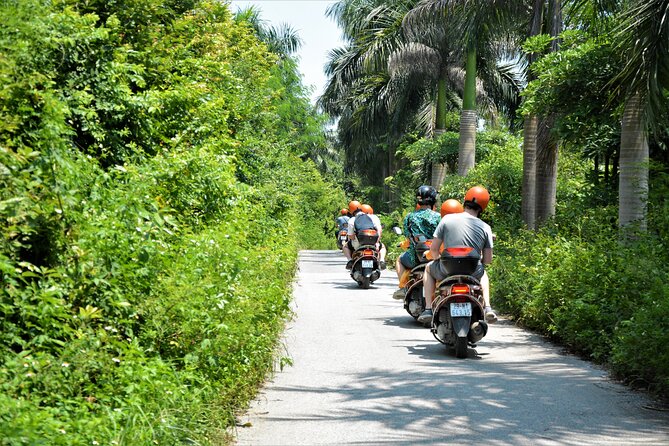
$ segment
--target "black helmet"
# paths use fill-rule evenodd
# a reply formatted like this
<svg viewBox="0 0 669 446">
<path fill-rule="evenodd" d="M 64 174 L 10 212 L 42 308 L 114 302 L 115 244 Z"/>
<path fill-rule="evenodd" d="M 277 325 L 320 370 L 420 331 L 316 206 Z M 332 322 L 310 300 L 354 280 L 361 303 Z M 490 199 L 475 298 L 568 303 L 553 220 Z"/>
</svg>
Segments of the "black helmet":
<svg viewBox="0 0 669 446">
<path fill-rule="evenodd" d="M 423 185 L 418 188 L 416 195 L 416 200 L 419 205 L 427 205 L 431 206 L 435 205 L 437 197 L 437 192 L 435 188 L 431 186 Z"/>
</svg>

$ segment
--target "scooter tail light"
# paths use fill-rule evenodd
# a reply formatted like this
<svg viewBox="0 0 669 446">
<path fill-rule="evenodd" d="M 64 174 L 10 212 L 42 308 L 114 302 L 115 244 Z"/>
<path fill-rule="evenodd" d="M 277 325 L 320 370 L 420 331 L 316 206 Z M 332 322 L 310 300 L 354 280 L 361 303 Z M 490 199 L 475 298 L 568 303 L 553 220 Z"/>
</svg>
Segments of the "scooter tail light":
<svg viewBox="0 0 669 446">
<path fill-rule="evenodd" d="M 456 284 L 451 287 L 451 294 L 469 294 L 470 292 L 470 288 L 468 285 L 464 284 Z"/>
<path fill-rule="evenodd" d="M 372 250 L 366 249 L 368 250 L 364 250 L 363 253 L 364 256 L 372 256 L 374 255 L 374 251 Z"/>
<path fill-rule="evenodd" d="M 466 256 L 474 250 L 472 247 L 448 247 L 450 248 L 446 248 L 446 250 L 451 256 L 456 257 L 462 257 Z"/>
</svg>

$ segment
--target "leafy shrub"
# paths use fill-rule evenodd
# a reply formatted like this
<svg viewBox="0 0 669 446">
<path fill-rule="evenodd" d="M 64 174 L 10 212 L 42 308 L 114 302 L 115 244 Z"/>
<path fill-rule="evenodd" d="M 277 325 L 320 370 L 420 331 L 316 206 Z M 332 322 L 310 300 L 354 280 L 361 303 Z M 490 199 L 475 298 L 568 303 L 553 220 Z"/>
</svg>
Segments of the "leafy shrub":
<svg viewBox="0 0 669 446">
<path fill-rule="evenodd" d="M 0 77 L 7 87 L 0 90 L 0 279 L 4 285 L 0 293 L 0 444 L 219 444 L 227 441 L 226 430 L 273 365 L 278 337 L 287 316 L 298 247 L 323 247 L 332 241 L 318 231 L 344 193 L 321 177 L 312 164 L 297 157 L 320 138 L 317 126 L 292 127 L 295 121 L 316 122 L 291 63 L 280 64 L 245 26 L 233 24 L 226 5 L 213 2 L 169 2 L 141 0 L 120 3 L 28 0 L 2 3 L 0 38 L 3 54 Z M 284 87 L 286 93 L 280 98 L 272 93 Z"/>
</svg>

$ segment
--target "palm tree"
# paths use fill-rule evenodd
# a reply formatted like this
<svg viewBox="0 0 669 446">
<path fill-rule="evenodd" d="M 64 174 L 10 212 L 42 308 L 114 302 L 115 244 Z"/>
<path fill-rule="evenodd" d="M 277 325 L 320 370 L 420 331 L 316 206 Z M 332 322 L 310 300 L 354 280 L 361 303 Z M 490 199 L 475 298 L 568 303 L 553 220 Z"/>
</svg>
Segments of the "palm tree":
<svg viewBox="0 0 669 446">
<path fill-rule="evenodd" d="M 238 10 L 234 16 L 236 23 L 246 22 L 254 31 L 259 40 L 265 43 L 270 51 L 278 55 L 281 59 L 285 59 L 291 56 L 299 50 L 303 42 L 296 31 L 290 25 L 282 24 L 277 27 L 273 26 L 269 26 L 261 19 L 261 11 L 253 5 L 246 8 Z"/>
<path fill-rule="evenodd" d="M 622 22 L 615 35 L 617 48 L 623 53 L 628 55 L 627 61 L 615 83 L 625 94 L 626 100 L 622 123 L 620 154 L 619 204 L 619 223 L 621 227 L 637 226 L 642 230 L 646 228 L 646 220 L 648 189 L 648 164 L 649 154 L 647 128 L 655 126 L 664 98 L 664 94 L 669 87 L 669 0 L 634 0 L 621 16 Z"/>
<path fill-rule="evenodd" d="M 539 118 L 533 114 L 525 117 L 523 133 L 524 137 L 523 146 L 523 167 L 522 198 L 522 217 L 528 229 L 535 229 L 536 209 L 536 163 L 537 141 L 539 122 Z M 544 8 L 545 0 L 533 0 L 532 17 L 530 22 L 529 37 L 535 36 L 540 34 L 542 29 Z M 527 67 L 531 66 L 538 56 L 533 53 L 528 55 Z M 531 81 L 533 77 L 531 71 L 527 70 L 527 82 Z"/>
<path fill-rule="evenodd" d="M 373 161 L 380 142 L 386 148 L 389 161 L 394 158 L 394 144 L 406 130 L 413 128 L 427 135 L 439 135 L 445 128 L 445 110 L 461 108 L 465 74 L 460 64 L 462 51 L 455 44 L 459 41 L 448 33 L 457 33 L 447 26 L 445 21 L 426 15 L 420 25 L 415 27 L 408 15 L 414 5 L 414 0 L 398 0 L 389 4 L 371 0 L 342 0 L 329 11 L 336 11 L 339 24 L 349 35 L 346 47 L 333 51 L 326 69 L 329 79 L 319 104 L 332 115 L 339 117 L 340 137 L 346 146 L 349 163 L 353 157 L 361 161 Z M 508 65 L 498 65 L 500 45 L 489 45 L 480 53 L 481 81 L 475 92 L 487 100 L 486 104 L 501 103 L 500 110 L 512 113 L 517 105 L 519 82 L 511 73 Z M 438 163 L 433 163 L 432 183 L 437 187 L 441 186 L 443 174 Z"/>
<path fill-rule="evenodd" d="M 500 41 L 509 34 L 509 29 L 515 27 L 516 21 L 526 15 L 527 9 L 524 1 L 500 0 L 479 0 L 463 2 L 456 0 L 421 0 L 407 16 L 408 22 L 416 29 L 436 18 L 448 24 L 451 31 L 450 36 L 457 40 L 465 71 L 465 77 L 460 125 L 460 136 L 458 166 L 458 174 L 464 176 L 475 165 L 475 146 L 477 121 L 476 102 L 477 68 L 482 53 L 486 53 L 491 47 L 490 42 Z"/>
<path fill-rule="evenodd" d="M 396 168 L 395 149 L 398 142 L 415 115 L 417 105 L 423 102 L 422 94 L 417 89 L 416 79 L 402 78 L 389 78 L 387 63 L 391 53 L 403 39 L 401 21 L 404 13 L 413 0 L 398 0 L 389 5 L 380 0 L 342 0 L 328 9 L 328 14 L 335 19 L 344 32 L 347 41 L 345 46 L 331 51 L 326 69 L 328 79 L 324 93 L 319 99 L 318 104 L 333 117 L 339 119 L 338 126 L 339 139 L 346 151 L 347 171 L 354 170 L 373 184 L 379 186 L 383 185 L 386 177 L 392 175 Z M 384 201 L 391 201 L 390 190 L 383 186 Z M 377 166 L 371 170 L 369 166 Z"/>
<path fill-rule="evenodd" d="M 545 221 L 554 216 L 556 204 L 558 157 L 558 142 L 551 131 L 555 120 L 555 114 L 550 114 L 540 119 L 537 133 L 535 183 L 536 187 L 535 196 L 535 218 L 537 222 Z M 558 37 L 562 29 L 562 9 L 561 0 L 548 0 L 547 9 L 548 21 L 547 25 L 550 35 L 554 37 L 549 51 L 556 52 L 559 48 L 559 41 Z"/>
</svg>

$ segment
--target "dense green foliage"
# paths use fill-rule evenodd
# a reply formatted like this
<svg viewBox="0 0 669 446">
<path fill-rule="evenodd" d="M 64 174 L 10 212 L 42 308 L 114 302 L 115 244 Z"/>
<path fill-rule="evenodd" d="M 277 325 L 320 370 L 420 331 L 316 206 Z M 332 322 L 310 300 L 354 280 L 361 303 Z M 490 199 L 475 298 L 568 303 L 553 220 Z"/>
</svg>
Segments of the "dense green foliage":
<svg viewBox="0 0 669 446">
<path fill-rule="evenodd" d="M 343 200 L 342 193 L 321 176 L 309 158 L 328 143 L 301 85 L 293 60 L 273 54 L 242 21 L 235 22 L 224 3 L 191 0 L 57 1 L 4 1 L 0 5 L 0 248 L 0 445 L 218 444 L 226 442 L 226 429 L 235 424 L 235 414 L 274 365 L 277 336 L 287 315 L 298 247 L 327 247 L 333 242 L 321 232 L 322 223 Z"/>
<path fill-rule="evenodd" d="M 669 396 L 668 293 L 667 199 L 669 91 L 667 81 L 669 1 L 564 1 L 561 16 L 543 8 L 560 2 L 506 2 L 524 8 L 525 25 L 505 27 L 517 52 L 522 49 L 527 58 L 497 53 L 491 60 L 519 61 L 517 68 L 527 75 L 519 118 L 536 117 L 540 125 L 535 128 L 526 120 L 526 144 L 493 119 L 476 138 L 476 168 L 463 178 L 450 174 L 440 186 L 440 199 L 462 198 L 468 187 L 479 183 L 491 190 L 492 202 L 484 216 L 498 236 L 492 272 L 493 304 L 508 312 L 520 323 L 544 333 L 574 351 L 606 364 L 624 380 Z M 413 191 L 421 184 L 431 183 L 430 166 L 444 161 L 452 174 L 457 168 L 457 147 L 465 133 L 458 132 L 458 123 L 452 120 L 444 124 L 445 133 L 433 138 L 419 138 L 411 127 L 393 136 L 397 158 L 393 160 L 397 169 L 386 176 L 384 185 L 399 197 L 392 200 L 387 224 L 397 224 L 414 206 Z M 371 3 L 365 0 L 341 0 L 340 6 L 350 30 L 364 29 L 370 22 L 355 15 L 355 5 Z M 427 0 L 404 14 L 403 23 L 419 21 L 421 11 L 431 14 L 457 2 Z M 333 52 L 333 68 L 352 66 L 351 70 L 333 72 L 332 82 L 372 64 L 357 64 L 358 59 Z M 469 1 L 465 16 L 478 25 L 477 11 L 491 7 L 489 1 Z M 380 33 L 374 35 L 380 44 L 363 55 L 367 58 L 391 54 Z M 360 121 L 366 131 L 393 124 Z M 469 28 L 453 20 L 450 28 L 463 35 Z M 483 70 L 477 71 L 482 87 L 489 89 Z M 525 225 L 535 229 L 534 213 L 542 226 L 535 232 L 526 231 Z M 493 98 L 495 108 L 510 110 L 499 98 Z M 410 106 L 391 110 L 397 115 L 411 111 Z M 501 48 L 510 41 L 498 38 L 493 47 Z M 380 147 L 368 144 L 362 148 L 369 153 Z M 446 46 L 458 38 L 445 34 Z M 553 166 L 553 154 L 559 154 L 556 171 Z M 388 10 L 405 11 L 389 2 Z M 390 260 L 398 253 L 391 242 Z M 523 148 L 530 155 L 523 166 Z M 395 38 L 405 43 L 410 34 Z M 521 204 L 525 209 L 525 224 L 521 215 Z M 356 106 L 354 100 L 343 105 Z M 453 110 L 461 108 L 457 100 Z"/>
<path fill-rule="evenodd" d="M 497 131 L 486 131 L 479 134 L 476 142 L 486 147 L 480 163 L 465 177 L 448 175 L 440 191 L 440 197 L 461 199 L 468 187 L 481 183 L 491 191 L 492 201 L 483 217 L 492 227 L 497 236 L 494 261 L 490 269 L 493 305 L 509 314 L 523 326 L 537 330 L 576 352 L 608 366 L 622 379 L 665 396 L 669 395 L 669 322 L 667 318 L 669 307 L 669 267 L 667 200 L 667 174 L 656 172 L 653 177 L 650 205 L 650 225 L 648 233 L 638 235 L 633 243 L 620 243 L 616 220 L 616 208 L 606 204 L 606 185 L 594 182 L 589 164 L 580 155 L 564 151 L 560 157 L 557 195 L 558 205 L 556 217 L 537 232 L 524 230 L 520 214 L 522 171 L 522 140 Z M 405 193 L 406 211 L 411 208 L 412 188 Z M 389 224 L 397 224 L 404 212 L 396 211 Z M 399 249 L 395 248 L 388 257 L 395 258 Z"/>
</svg>

